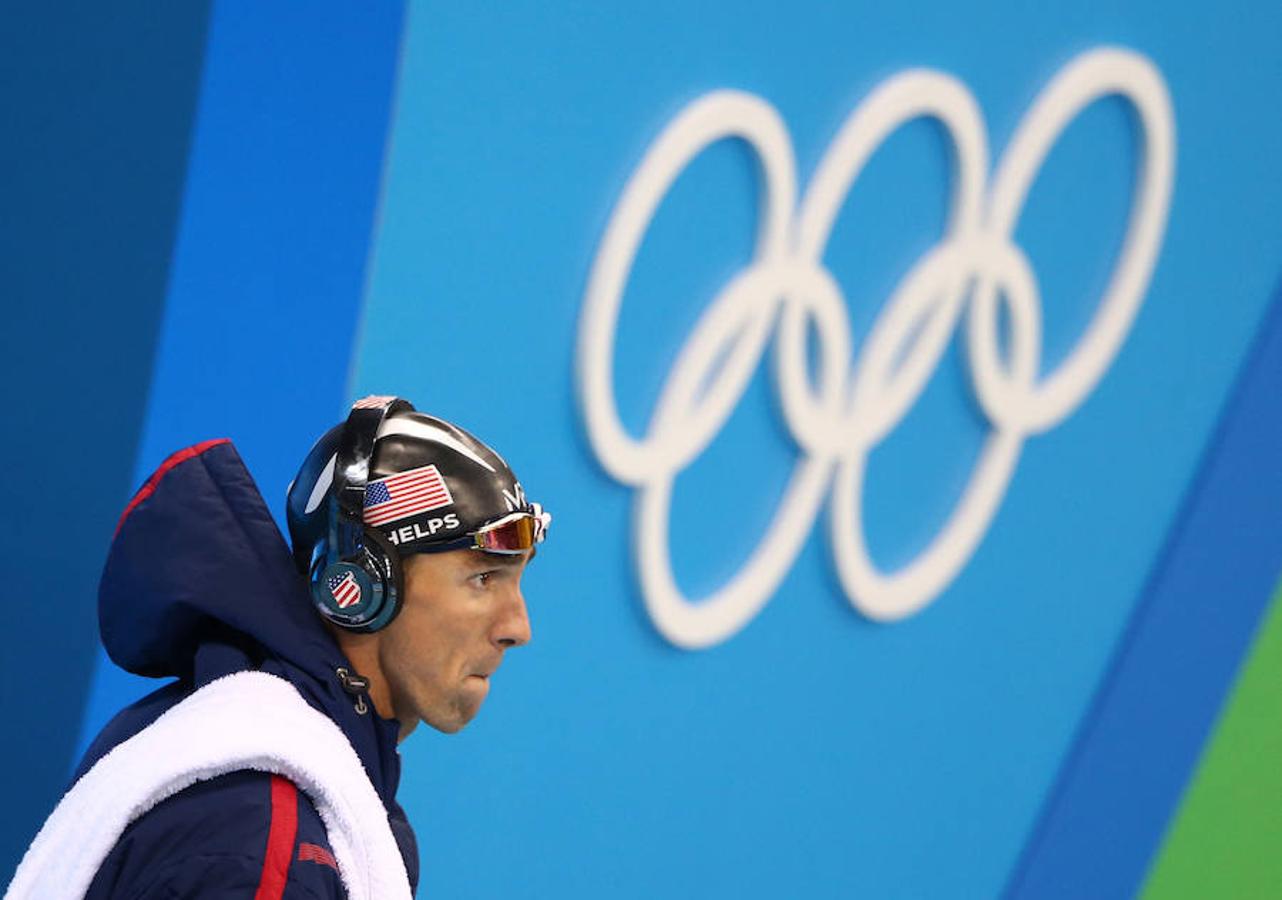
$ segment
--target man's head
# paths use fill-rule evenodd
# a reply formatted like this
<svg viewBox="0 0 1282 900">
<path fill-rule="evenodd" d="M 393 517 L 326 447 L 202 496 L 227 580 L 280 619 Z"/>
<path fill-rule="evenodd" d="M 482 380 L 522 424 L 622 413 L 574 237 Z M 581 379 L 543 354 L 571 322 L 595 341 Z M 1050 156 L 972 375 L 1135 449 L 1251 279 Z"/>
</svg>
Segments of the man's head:
<svg viewBox="0 0 1282 900">
<path fill-rule="evenodd" d="M 347 422 L 331 430 L 316 443 L 289 490 L 287 506 L 296 563 L 311 582 L 313 600 L 352 663 L 372 681 L 370 693 L 381 713 L 401 720 L 403 736 L 421 719 L 444 731 L 456 731 L 474 716 L 505 650 L 529 641 L 529 624 L 520 590 L 520 577 L 551 517 L 529 501 L 504 459 L 469 433 L 442 420 L 416 412 L 407 402 L 389 397 L 373 397 L 357 402 Z"/>
</svg>

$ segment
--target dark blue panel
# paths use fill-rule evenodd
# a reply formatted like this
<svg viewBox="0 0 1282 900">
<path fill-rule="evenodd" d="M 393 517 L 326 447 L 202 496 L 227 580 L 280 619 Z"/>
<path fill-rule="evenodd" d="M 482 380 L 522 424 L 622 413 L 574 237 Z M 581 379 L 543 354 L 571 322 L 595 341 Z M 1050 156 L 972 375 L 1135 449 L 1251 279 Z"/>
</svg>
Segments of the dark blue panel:
<svg viewBox="0 0 1282 900">
<path fill-rule="evenodd" d="M 1138 890 L 1191 775 L 1282 571 L 1282 554 L 1277 527 L 1282 511 L 1282 424 L 1277 399 L 1282 377 L 1282 296 L 1277 295 L 1185 504 L 1063 770 L 1009 884 L 1009 897 L 1124 897 Z"/>
<path fill-rule="evenodd" d="M 356 346 L 368 248 L 374 223 L 397 67 L 403 9 L 400 3 L 299 5 L 218 2 L 212 11 L 199 111 L 168 300 L 135 475 L 139 482 L 173 450 L 213 437 L 232 437 L 279 520 L 286 486 L 314 438 L 344 414 L 351 354 Z M 152 686 L 102 661 L 81 728 L 82 747 L 119 707 Z"/>
<path fill-rule="evenodd" d="M 0 707 L 5 728 L 5 827 L 0 828 L 0 877 L 6 882 L 22 851 L 65 783 L 94 658 L 96 581 L 114 524 L 130 491 L 181 197 L 208 17 L 208 3 L 6 4 L 0 19 L 0 179 L 0 278 L 5 340 L 0 362 L 5 401 L 3 545 L 9 557 L 5 580 L 10 612 L 20 612 L 21 631 L 5 635 Z"/>
</svg>

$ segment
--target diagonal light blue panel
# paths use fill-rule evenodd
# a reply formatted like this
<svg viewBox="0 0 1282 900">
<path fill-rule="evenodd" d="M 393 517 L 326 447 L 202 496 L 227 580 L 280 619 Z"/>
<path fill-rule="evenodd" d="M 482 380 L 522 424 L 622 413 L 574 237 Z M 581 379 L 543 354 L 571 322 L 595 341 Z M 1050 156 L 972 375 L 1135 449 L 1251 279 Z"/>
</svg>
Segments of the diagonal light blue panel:
<svg viewBox="0 0 1282 900">
<path fill-rule="evenodd" d="M 214 6 L 182 218 L 145 425 L 135 473 L 137 484 L 172 451 L 210 437 L 232 437 L 280 522 L 286 485 L 313 439 L 342 415 L 381 180 L 385 141 L 395 85 L 403 11 L 401 3 L 378 3 L 355 9 L 336 2 L 302 7 L 221 1 Z M 81 731 L 80 750 L 120 706 L 156 684 L 126 675 L 103 658 L 100 663 Z"/>
<path fill-rule="evenodd" d="M 500 844 L 519 880 L 504 889 L 514 896 L 997 896 L 1008 881 L 1165 541 L 1271 298 L 1282 252 L 1282 184 L 1272 174 L 1282 128 L 1265 110 L 1282 78 L 1282 13 L 1262 4 L 1236 19 L 1203 4 L 1083 2 L 1057 10 L 1004 1 L 979 7 L 924 1 L 890 6 L 653 3 L 633 10 L 589 4 L 414 8 L 356 383 L 361 390 L 390 385 L 494 442 L 558 519 L 526 581 L 535 639 L 503 666 L 479 721 L 456 739 L 418 733 L 405 747 L 404 805 L 420 827 L 429 889 L 466 895 L 489 846 Z M 802 191 L 848 113 L 894 74 L 929 66 L 954 78 L 975 97 L 995 165 L 1047 80 L 1087 49 L 1119 44 L 1151 60 L 1172 96 L 1176 151 L 1174 193 L 1160 258 L 1133 327 L 1096 388 L 1069 417 L 1027 440 L 989 531 L 937 601 L 907 620 L 879 625 L 854 613 L 836 580 L 826 517 L 819 520 L 767 606 L 729 641 L 694 654 L 665 643 L 645 613 L 635 575 L 634 489 L 609 478 L 584 436 L 576 342 L 587 282 L 611 213 L 651 142 L 690 103 L 722 87 L 750 92 L 775 108 L 794 146 Z M 754 160 L 741 143 L 721 142 L 688 166 L 655 216 L 627 282 L 612 378 L 624 425 L 635 436 L 645 431 L 660 388 L 699 316 L 751 254 L 762 196 Z M 1040 285 L 1042 378 L 1064 360 L 1090 319 L 1124 235 L 1140 146 L 1133 116 L 1119 100 L 1099 100 L 1072 122 L 1039 169 L 1014 238 Z M 789 470 L 804 453 L 779 419 L 774 370 L 764 362 L 706 455 L 676 478 L 670 540 L 678 584 L 697 595 L 724 582 L 768 530 Z M 824 259 L 844 293 L 855 355 L 898 280 L 936 239 L 949 213 L 949 155 L 938 129 L 916 122 L 884 143 L 842 208 Z M 944 356 L 911 413 L 871 458 L 864 507 L 872 556 L 886 568 L 908 561 L 939 528 L 963 489 L 988 423 L 975 407 L 969 361 L 959 339 Z"/>
</svg>

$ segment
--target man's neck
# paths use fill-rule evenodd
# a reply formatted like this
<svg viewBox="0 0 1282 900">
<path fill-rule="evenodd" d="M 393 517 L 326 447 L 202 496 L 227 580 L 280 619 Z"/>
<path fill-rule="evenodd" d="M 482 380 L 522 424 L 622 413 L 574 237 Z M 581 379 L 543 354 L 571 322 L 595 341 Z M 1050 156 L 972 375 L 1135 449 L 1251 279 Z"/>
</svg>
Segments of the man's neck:
<svg viewBox="0 0 1282 900">
<path fill-rule="evenodd" d="M 369 681 L 368 695 L 377 715 L 385 719 L 396 720 L 399 726 L 398 743 L 404 740 L 415 729 L 416 721 L 408 722 L 397 713 L 390 686 L 380 664 L 378 650 L 379 644 L 378 635 L 344 632 L 331 626 L 334 637 L 355 673 Z"/>
</svg>

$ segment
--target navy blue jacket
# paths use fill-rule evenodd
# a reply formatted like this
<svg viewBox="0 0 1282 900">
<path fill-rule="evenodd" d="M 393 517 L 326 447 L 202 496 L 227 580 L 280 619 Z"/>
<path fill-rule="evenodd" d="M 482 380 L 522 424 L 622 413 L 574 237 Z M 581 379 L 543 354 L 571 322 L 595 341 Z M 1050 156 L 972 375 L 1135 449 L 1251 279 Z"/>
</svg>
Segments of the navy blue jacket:
<svg viewBox="0 0 1282 900">
<path fill-rule="evenodd" d="M 312 608 L 305 580 L 297 573 L 285 542 L 245 467 L 229 441 L 204 443 L 171 456 L 139 492 L 126 511 L 109 554 L 100 588 L 100 622 L 103 642 L 112 660 L 135 674 L 176 679 L 118 714 L 90 746 L 75 775 L 77 779 L 114 746 L 127 740 L 192 691 L 221 676 L 253 668 L 288 679 L 308 703 L 336 723 L 354 747 L 386 809 L 413 887 L 417 885 L 418 859 L 414 835 L 395 797 L 399 774 L 396 722 L 379 718 L 366 696 L 362 714 L 337 673 L 350 665 Z M 95 876 L 87 898 L 330 898 L 345 897 L 322 821 L 310 800 L 283 777 L 244 770 L 195 785 L 167 799 L 130 825 Z"/>
</svg>

